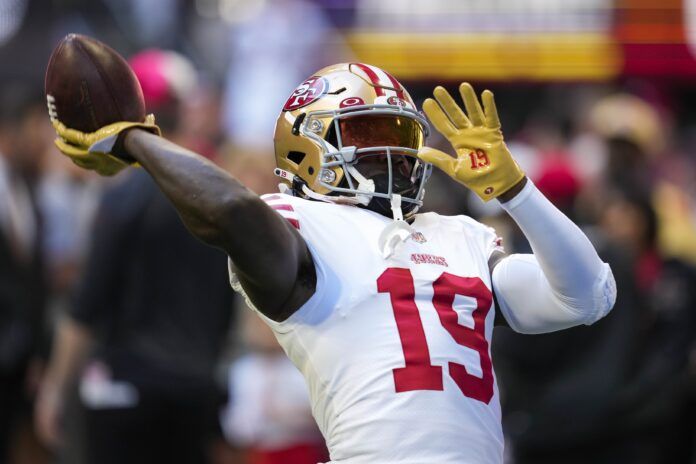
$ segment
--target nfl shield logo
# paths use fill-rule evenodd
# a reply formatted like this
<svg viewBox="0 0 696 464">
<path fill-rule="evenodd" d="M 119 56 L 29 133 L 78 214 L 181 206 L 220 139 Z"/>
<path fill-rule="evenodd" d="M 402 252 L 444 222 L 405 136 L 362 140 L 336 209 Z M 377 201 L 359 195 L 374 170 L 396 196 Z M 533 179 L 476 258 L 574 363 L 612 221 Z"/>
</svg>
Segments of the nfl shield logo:
<svg viewBox="0 0 696 464">
<path fill-rule="evenodd" d="M 424 243 L 427 241 L 424 235 L 420 232 L 413 232 L 410 237 L 411 237 L 411 239 L 420 244 Z"/>
</svg>

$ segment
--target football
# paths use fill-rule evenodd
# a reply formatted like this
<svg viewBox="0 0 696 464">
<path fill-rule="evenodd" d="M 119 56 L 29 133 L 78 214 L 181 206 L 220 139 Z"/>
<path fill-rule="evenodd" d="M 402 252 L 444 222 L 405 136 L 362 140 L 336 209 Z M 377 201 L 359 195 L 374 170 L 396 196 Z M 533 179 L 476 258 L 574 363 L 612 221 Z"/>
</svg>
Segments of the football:
<svg viewBox="0 0 696 464">
<path fill-rule="evenodd" d="M 48 63 L 45 79 L 45 90 L 49 114 L 52 120 L 56 118 L 68 127 L 85 132 L 93 132 L 106 125 L 120 121 L 143 121 L 146 114 L 142 90 L 137 78 L 124 58 L 107 45 L 95 39 L 80 34 L 69 34 L 54 48 Z"/>
</svg>

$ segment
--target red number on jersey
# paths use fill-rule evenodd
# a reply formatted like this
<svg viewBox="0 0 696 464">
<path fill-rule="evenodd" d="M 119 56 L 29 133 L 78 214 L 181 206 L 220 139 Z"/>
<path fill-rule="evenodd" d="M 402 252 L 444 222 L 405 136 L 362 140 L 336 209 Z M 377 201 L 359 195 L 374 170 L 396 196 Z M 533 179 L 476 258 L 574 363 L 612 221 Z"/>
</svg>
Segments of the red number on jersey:
<svg viewBox="0 0 696 464">
<path fill-rule="evenodd" d="M 492 365 L 488 350 L 489 346 L 485 336 L 485 320 L 491 306 L 492 294 L 479 278 L 462 277 L 444 272 L 433 284 L 433 303 L 442 325 L 458 344 L 477 351 L 479 355 L 483 377 L 479 378 L 467 372 L 465 366 L 454 362 L 449 362 L 449 373 L 464 395 L 470 398 L 487 403 L 491 400 L 493 393 L 493 382 Z M 415 390 L 443 390 L 442 367 L 432 365 L 423 327 L 415 300 L 413 277 L 409 269 L 401 268 L 388 268 L 377 280 L 379 293 L 389 293 L 405 359 L 405 367 L 393 370 L 396 393 Z M 476 298 L 477 307 L 472 314 L 474 321 L 474 329 L 459 324 L 457 314 L 453 306 L 455 295 L 461 295 Z"/>
<path fill-rule="evenodd" d="M 469 374 L 463 365 L 453 362 L 449 362 L 449 373 L 464 395 L 483 402 L 487 404 L 493 396 L 493 383 L 492 363 L 488 353 L 489 345 L 485 337 L 485 319 L 491 307 L 492 294 L 479 277 L 462 277 L 444 272 L 433 284 L 433 304 L 438 314 L 441 323 L 458 344 L 478 351 L 482 373 L 482 378 Z M 474 329 L 459 324 L 457 312 L 453 308 L 454 299 L 456 294 L 475 298 L 477 306 L 472 315 L 474 322 Z"/>
<path fill-rule="evenodd" d="M 379 293 L 389 293 L 405 359 L 405 367 L 393 370 L 396 392 L 402 392 L 414 390 L 443 390 L 442 367 L 431 365 L 429 351 L 418 309 L 415 303 L 415 294 L 412 276 L 409 269 L 397 268 L 388 268 L 377 280 L 378 289 Z"/>
</svg>

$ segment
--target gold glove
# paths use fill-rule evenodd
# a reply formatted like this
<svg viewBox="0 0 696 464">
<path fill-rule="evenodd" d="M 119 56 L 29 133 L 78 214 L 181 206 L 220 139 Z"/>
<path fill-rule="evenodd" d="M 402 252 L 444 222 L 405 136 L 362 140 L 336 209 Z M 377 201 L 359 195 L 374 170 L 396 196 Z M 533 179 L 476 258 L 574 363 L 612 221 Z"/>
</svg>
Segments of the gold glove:
<svg viewBox="0 0 696 464">
<path fill-rule="evenodd" d="M 524 178 L 524 174 L 512 157 L 504 142 L 493 93 L 486 89 L 482 94 L 483 110 L 471 85 L 463 82 L 459 88 L 466 108 L 467 116 L 443 87 L 438 86 L 434 91 L 435 100 L 428 98 L 423 105 L 424 111 L 437 130 L 451 143 L 455 150 L 456 158 L 441 151 L 428 147 L 422 148 L 418 154 L 419 158 L 436 166 L 474 192 L 486 202 L 506 192 Z"/>
<path fill-rule="evenodd" d="M 133 163 L 112 154 L 113 149 L 118 139 L 119 134 L 128 129 L 139 128 L 149 131 L 157 135 L 161 135 L 161 131 L 155 123 L 154 115 L 150 114 L 146 117 L 144 122 L 119 122 L 108 125 L 92 133 L 86 133 L 73 129 L 68 128 L 57 119 L 52 122 L 58 136 L 55 142 L 56 147 L 66 156 L 70 158 L 75 164 L 83 168 L 95 171 L 104 176 L 112 176 Z"/>
</svg>

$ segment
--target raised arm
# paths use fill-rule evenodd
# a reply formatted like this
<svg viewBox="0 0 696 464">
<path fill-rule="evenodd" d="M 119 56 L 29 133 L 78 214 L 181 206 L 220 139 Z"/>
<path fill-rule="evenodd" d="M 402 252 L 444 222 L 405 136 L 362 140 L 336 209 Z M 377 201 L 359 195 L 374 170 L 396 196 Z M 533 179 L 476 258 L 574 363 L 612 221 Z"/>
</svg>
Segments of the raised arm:
<svg viewBox="0 0 696 464">
<path fill-rule="evenodd" d="M 302 237 L 256 195 L 229 174 L 201 156 L 153 134 L 153 126 L 124 123 L 117 123 L 90 134 L 84 134 L 54 123 L 60 137 L 56 143 L 59 149 L 79 165 L 102 172 L 114 172 L 106 166 L 136 161 L 150 174 L 175 207 L 191 233 L 206 243 L 224 250 L 233 262 L 240 281 L 250 299 L 263 314 L 276 321 L 283 321 L 307 301 L 315 291 L 316 277 L 311 255 Z"/>
<path fill-rule="evenodd" d="M 616 285 L 609 265 L 602 262 L 593 246 L 582 231 L 547 199 L 531 182 L 527 182 L 522 191 L 509 201 L 501 203 L 506 212 L 514 219 L 530 243 L 534 254 L 514 254 L 501 259 L 493 269 L 492 281 L 499 306 L 509 325 L 518 332 L 527 333 L 551 332 L 580 324 L 592 324 L 607 314 L 613 306 L 616 296 Z"/>
<path fill-rule="evenodd" d="M 438 166 L 456 180 L 468 187 L 485 201 L 497 198 L 505 210 L 517 223 L 531 244 L 534 254 L 492 258 L 492 282 L 496 298 L 508 324 L 518 332 L 529 333 L 549 332 L 581 324 L 591 324 L 608 313 L 613 306 L 616 296 L 615 283 L 609 266 L 602 262 L 591 243 L 578 227 L 548 201 L 524 175 L 512 157 L 504 142 L 492 92 L 483 91 L 483 109 L 471 86 L 465 83 L 459 87 L 468 113 L 466 115 L 444 88 L 438 87 L 434 93 L 436 100 L 428 99 L 424 104 L 424 109 L 436 128 L 451 142 L 457 153 L 456 158 L 428 147 L 419 153 L 419 157 Z"/>
</svg>

